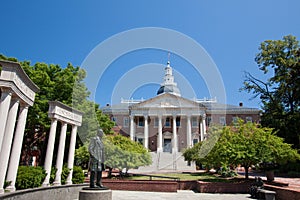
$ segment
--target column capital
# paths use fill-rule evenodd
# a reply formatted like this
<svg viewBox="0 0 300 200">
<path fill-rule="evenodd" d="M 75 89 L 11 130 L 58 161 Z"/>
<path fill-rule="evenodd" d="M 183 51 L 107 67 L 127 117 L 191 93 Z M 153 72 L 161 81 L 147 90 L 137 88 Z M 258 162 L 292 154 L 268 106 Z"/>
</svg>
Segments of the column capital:
<svg viewBox="0 0 300 200">
<path fill-rule="evenodd" d="M 5 93 L 9 95 L 12 95 L 13 93 L 12 89 L 10 88 L 1 88 L 2 95 L 4 93 Z"/>
<path fill-rule="evenodd" d="M 20 105 L 19 103 L 20 107 L 20 108 L 27 109 L 28 109 L 30 105 L 23 101 L 20 101 Z"/>
<path fill-rule="evenodd" d="M 64 126 L 68 125 L 68 123 L 64 121 L 59 120 L 62 126 Z"/>
<path fill-rule="evenodd" d="M 18 102 L 16 101 L 20 102 L 20 98 L 14 93 L 12 93 L 11 97 L 11 101 Z"/>
</svg>

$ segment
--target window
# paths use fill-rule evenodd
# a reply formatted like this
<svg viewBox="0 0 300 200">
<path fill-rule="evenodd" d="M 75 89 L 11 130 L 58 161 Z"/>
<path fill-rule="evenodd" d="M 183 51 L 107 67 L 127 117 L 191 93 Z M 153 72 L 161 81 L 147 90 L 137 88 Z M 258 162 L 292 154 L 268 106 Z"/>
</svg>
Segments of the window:
<svg viewBox="0 0 300 200">
<path fill-rule="evenodd" d="M 114 126 L 117 126 L 117 118 L 115 117 L 111 117 L 111 121 L 114 122 Z"/>
<path fill-rule="evenodd" d="M 193 145 L 197 144 L 198 143 L 198 139 L 193 139 Z"/>
<path fill-rule="evenodd" d="M 232 123 L 235 125 L 237 125 L 238 121 L 238 117 L 233 117 L 232 119 Z"/>
<path fill-rule="evenodd" d="M 198 127 L 198 122 L 197 117 L 192 117 L 192 127 Z"/>
<path fill-rule="evenodd" d="M 144 125 L 144 118 L 142 117 L 138 117 L 138 126 L 143 127 Z"/>
<path fill-rule="evenodd" d="M 221 116 L 219 119 L 219 123 L 222 125 L 226 125 L 226 120 L 225 116 Z"/>
<path fill-rule="evenodd" d="M 158 127 L 159 125 L 159 119 L 156 117 L 154 120 L 154 127 Z"/>
<path fill-rule="evenodd" d="M 176 126 L 179 127 L 180 127 L 180 117 L 176 117 Z"/>
<path fill-rule="evenodd" d="M 212 120 L 211 116 L 207 116 L 206 119 L 206 126 L 209 126 Z"/>
<path fill-rule="evenodd" d="M 128 117 L 124 117 L 123 120 L 123 126 L 125 127 L 129 127 L 129 118 Z"/>
<path fill-rule="evenodd" d="M 246 116 L 246 122 L 252 122 L 252 117 L 248 116 L 247 118 Z"/>
<path fill-rule="evenodd" d="M 171 126 L 170 119 L 171 118 L 167 117 L 165 123 L 165 127 L 170 127 Z"/>
</svg>

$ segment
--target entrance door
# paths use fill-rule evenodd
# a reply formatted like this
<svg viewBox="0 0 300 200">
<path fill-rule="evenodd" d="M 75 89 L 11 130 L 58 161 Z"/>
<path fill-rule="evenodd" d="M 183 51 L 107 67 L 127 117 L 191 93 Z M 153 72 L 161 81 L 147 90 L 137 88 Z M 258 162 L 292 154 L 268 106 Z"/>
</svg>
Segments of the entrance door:
<svg viewBox="0 0 300 200">
<path fill-rule="evenodd" d="M 164 143 L 163 152 L 170 152 L 171 154 L 172 150 L 171 139 L 164 139 Z"/>
<path fill-rule="evenodd" d="M 141 144 L 142 146 L 144 142 L 143 139 L 144 138 L 137 138 L 137 142 Z"/>
</svg>

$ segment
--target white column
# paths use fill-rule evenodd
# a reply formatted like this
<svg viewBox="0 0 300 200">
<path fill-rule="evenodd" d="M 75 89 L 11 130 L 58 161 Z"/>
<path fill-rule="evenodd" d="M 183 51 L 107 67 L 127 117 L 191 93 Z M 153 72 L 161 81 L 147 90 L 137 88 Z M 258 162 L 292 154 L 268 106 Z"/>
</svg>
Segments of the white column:
<svg viewBox="0 0 300 200">
<path fill-rule="evenodd" d="M 187 149 L 189 146 L 190 148 L 192 143 L 191 142 L 191 137 L 192 139 L 191 134 L 191 117 L 189 114 L 187 117 Z"/>
<path fill-rule="evenodd" d="M 60 135 L 60 138 L 59 143 L 57 155 L 56 166 L 57 169 L 55 179 L 53 183 L 53 185 L 61 185 L 61 176 L 63 164 L 64 152 L 65 147 L 65 143 L 67 127 L 67 123 L 63 122 L 62 123 Z"/>
<path fill-rule="evenodd" d="M 205 116 L 206 115 L 202 116 L 202 121 L 201 125 L 202 123 L 201 137 L 201 141 L 205 140 L 204 139 L 204 135 L 206 134 L 206 127 Z"/>
<path fill-rule="evenodd" d="M 177 132 L 176 117 L 177 116 L 173 116 L 173 147 L 172 151 L 173 153 L 178 151 L 178 145 Z"/>
<path fill-rule="evenodd" d="M 72 177 L 73 171 L 74 159 L 75 151 L 76 139 L 77 131 L 77 127 L 78 126 L 74 125 L 73 124 L 72 129 L 70 143 L 68 158 L 68 169 L 70 169 L 70 171 L 67 178 L 66 183 L 68 185 L 72 184 Z"/>
<path fill-rule="evenodd" d="M 158 117 L 159 121 L 158 122 L 158 143 L 157 152 L 161 152 L 163 151 L 162 142 L 163 144 L 162 140 L 163 142 L 162 137 L 162 117 L 160 114 Z"/>
<path fill-rule="evenodd" d="M 43 186 L 49 186 L 49 182 L 51 173 L 52 161 L 53 157 L 53 153 L 55 141 L 56 132 L 57 124 L 57 119 L 52 119 L 51 124 L 49 136 L 47 145 L 47 149 L 45 161 L 44 168 L 47 174 L 45 179 L 43 183 Z"/>
<path fill-rule="evenodd" d="M 134 116 L 130 116 L 130 138 L 133 142 L 134 140 Z"/>
<path fill-rule="evenodd" d="M 19 100 L 15 99 L 13 99 L 8 113 L 7 121 L 5 129 L 5 135 L 4 133 L 3 143 L 1 148 L 0 157 L 0 194 L 5 192 L 3 188 L 6 176 L 7 169 L 8 165 L 9 157 L 11 150 L 11 146 L 13 138 L 14 132 L 14 128 L 15 126 L 17 113 L 19 104 Z"/>
<path fill-rule="evenodd" d="M 0 104 L 0 150 L 1 152 L 1 148 L 4 135 L 5 131 L 6 121 L 7 123 L 7 117 L 10 105 L 12 92 L 6 90 L 2 90 Z"/>
<path fill-rule="evenodd" d="M 144 116 L 144 145 L 147 150 L 149 147 L 149 133 L 148 120 L 148 116 Z"/>
<path fill-rule="evenodd" d="M 26 121 L 28 110 L 28 105 L 21 105 L 20 108 L 18 120 L 14 138 L 13 143 L 10 159 L 9 166 L 7 174 L 7 181 L 11 182 L 9 186 L 6 189 L 10 191 L 15 191 L 15 183 L 18 169 L 21 152 L 23 140 Z"/>
<path fill-rule="evenodd" d="M 203 123 L 201 119 L 200 126 L 200 141 L 203 141 Z"/>
</svg>

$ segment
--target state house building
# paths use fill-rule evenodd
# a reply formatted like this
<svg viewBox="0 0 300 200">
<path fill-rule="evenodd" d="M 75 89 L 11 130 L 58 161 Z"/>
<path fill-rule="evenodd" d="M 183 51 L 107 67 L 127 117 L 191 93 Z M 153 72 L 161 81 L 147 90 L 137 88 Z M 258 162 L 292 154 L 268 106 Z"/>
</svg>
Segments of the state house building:
<svg viewBox="0 0 300 200">
<path fill-rule="evenodd" d="M 119 133 L 141 143 L 152 152 L 179 152 L 183 149 L 192 146 L 198 142 L 206 139 L 208 126 L 212 123 L 224 125 L 230 125 L 240 118 L 247 122 L 250 121 L 255 122 L 259 122 L 259 110 L 255 108 L 244 108 L 241 102 L 238 106 L 224 104 L 220 104 L 214 99 L 191 100 L 181 97 L 180 91 L 175 83 L 170 62 L 168 62 L 165 71 L 163 82 L 157 92 L 157 95 L 147 100 L 121 100 L 121 103 L 116 105 L 107 105 L 101 108 L 104 114 L 108 114 L 115 123 L 114 130 Z"/>
</svg>

